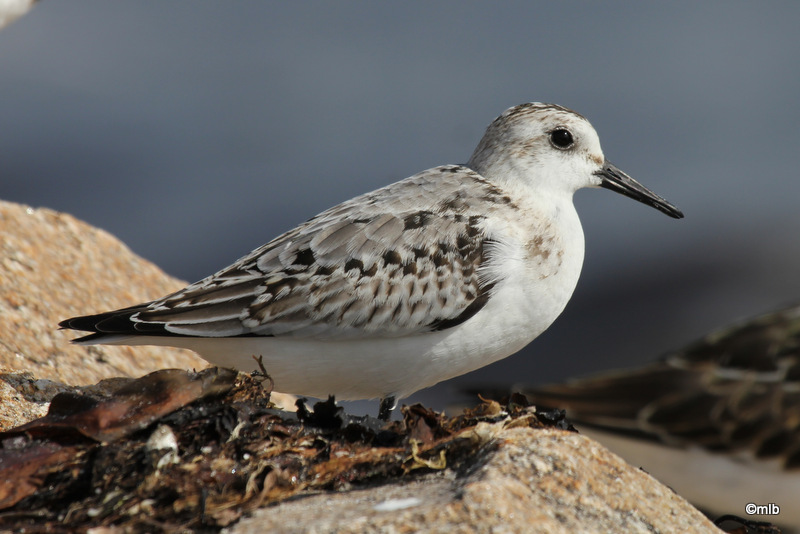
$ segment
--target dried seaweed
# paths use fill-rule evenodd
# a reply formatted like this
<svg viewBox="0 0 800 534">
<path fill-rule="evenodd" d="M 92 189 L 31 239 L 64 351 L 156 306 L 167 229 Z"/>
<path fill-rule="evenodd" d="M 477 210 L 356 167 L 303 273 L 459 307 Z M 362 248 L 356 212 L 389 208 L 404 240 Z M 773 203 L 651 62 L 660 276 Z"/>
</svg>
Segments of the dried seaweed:
<svg viewBox="0 0 800 534">
<path fill-rule="evenodd" d="M 555 413 L 539 414 L 517 395 L 504 405 L 491 400 L 452 418 L 417 405 L 402 408 L 402 420 L 383 423 L 371 418 L 347 416 L 332 398 L 315 404 L 311 412 L 302 401 L 296 414 L 273 409 L 260 379 L 214 369 L 196 373 L 164 370 L 131 382 L 108 398 L 63 397 L 54 403 L 46 417 L 0 435 L 0 527 L 53 532 L 69 532 L 96 527 L 118 527 L 130 532 L 191 531 L 215 532 L 256 508 L 313 492 L 346 490 L 356 485 L 377 484 L 422 472 L 459 467 L 501 429 L 510 426 L 564 426 L 563 417 Z"/>
</svg>

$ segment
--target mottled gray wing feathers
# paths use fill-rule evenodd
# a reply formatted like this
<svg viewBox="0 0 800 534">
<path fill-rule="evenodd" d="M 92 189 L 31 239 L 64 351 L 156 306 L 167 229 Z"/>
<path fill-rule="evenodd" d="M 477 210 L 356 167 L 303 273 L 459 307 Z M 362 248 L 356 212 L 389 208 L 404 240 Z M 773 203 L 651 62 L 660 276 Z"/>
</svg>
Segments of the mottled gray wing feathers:
<svg viewBox="0 0 800 534">
<path fill-rule="evenodd" d="M 615 372 L 556 385 L 542 386 L 529 392 L 537 404 L 568 409 L 570 418 L 576 422 L 615 432 L 675 445 L 699 445 L 711 450 L 728 452 L 749 451 L 757 458 L 780 458 L 786 469 L 800 469 L 800 311 L 800 306 L 794 306 L 714 333 L 679 352 L 670 355 L 661 361 L 636 370 Z"/>
<path fill-rule="evenodd" d="M 487 212 L 511 203 L 507 196 L 476 173 L 463 166 L 437 167 L 334 207 L 263 246 L 218 273 L 169 296 L 149 304 L 147 308 L 129 315 L 132 322 L 163 326 L 164 334 L 200 336 L 234 336 L 247 335 L 340 338 L 378 336 L 400 336 L 452 327 L 471 317 L 484 305 L 494 282 L 482 278 L 489 239 L 482 225 Z"/>
</svg>

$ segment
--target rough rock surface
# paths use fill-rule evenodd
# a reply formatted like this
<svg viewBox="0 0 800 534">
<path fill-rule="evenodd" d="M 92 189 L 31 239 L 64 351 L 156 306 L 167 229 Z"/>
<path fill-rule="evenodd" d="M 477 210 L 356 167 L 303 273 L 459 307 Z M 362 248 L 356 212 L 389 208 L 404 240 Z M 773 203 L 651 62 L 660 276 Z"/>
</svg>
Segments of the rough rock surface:
<svg viewBox="0 0 800 534">
<path fill-rule="evenodd" d="M 302 533 L 349 533 L 372 532 L 395 533 L 428 532 L 434 533 L 505 532 L 570 533 L 623 532 L 630 533 L 699 533 L 720 532 L 708 519 L 679 496 L 644 472 L 629 465 L 594 441 L 575 433 L 548 429 L 514 428 L 501 431 L 474 459 L 473 465 L 463 472 L 446 471 L 427 475 L 412 482 L 399 481 L 386 485 L 343 493 L 326 493 L 286 502 L 278 506 L 261 509 L 224 531 L 233 534 L 267 532 Z"/>
<path fill-rule="evenodd" d="M 69 343 L 76 333 L 60 331 L 57 324 L 60 320 L 77 315 L 119 308 L 158 297 L 183 287 L 186 283 L 165 274 L 153 264 L 135 255 L 117 239 L 66 214 L 0 201 L 0 400 L 5 408 L 0 415 L 0 430 L 44 414 L 47 402 L 58 390 L 58 385 L 46 381 L 76 385 L 92 384 L 103 378 L 123 376 L 139 376 L 154 370 L 166 368 L 203 369 L 209 365 L 191 352 L 172 348 L 146 347 L 76 346 Z M 10 412 L 8 399 L 16 401 Z"/>
</svg>

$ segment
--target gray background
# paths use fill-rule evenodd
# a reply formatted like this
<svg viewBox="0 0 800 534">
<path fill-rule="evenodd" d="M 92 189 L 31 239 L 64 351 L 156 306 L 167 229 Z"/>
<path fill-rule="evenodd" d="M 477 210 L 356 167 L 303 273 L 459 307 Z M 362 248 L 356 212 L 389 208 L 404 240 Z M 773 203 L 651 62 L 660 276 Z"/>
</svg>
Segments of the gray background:
<svg viewBox="0 0 800 534">
<path fill-rule="evenodd" d="M 65 211 L 109 231 L 169 273 L 192 281 L 208 275 L 273 237 L 338 202 L 438 164 L 465 162 L 488 123 L 508 106 L 534 100 L 559 103 L 585 114 L 599 131 L 606 157 L 685 211 L 682 222 L 605 190 L 582 190 L 575 197 L 588 240 L 584 271 L 573 300 L 553 327 L 522 352 L 492 366 L 414 396 L 439 408 L 464 384 L 556 381 L 572 375 L 646 362 L 728 322 L 791 302 L 800 295 L 797 231 L 799 227 L 797 158 L 800 145 L 800 2 L 520 3 L 297 3 L 178 1 L 43 0 L 26 16 L 0 32 L 0 198 Z"/>
</svg>

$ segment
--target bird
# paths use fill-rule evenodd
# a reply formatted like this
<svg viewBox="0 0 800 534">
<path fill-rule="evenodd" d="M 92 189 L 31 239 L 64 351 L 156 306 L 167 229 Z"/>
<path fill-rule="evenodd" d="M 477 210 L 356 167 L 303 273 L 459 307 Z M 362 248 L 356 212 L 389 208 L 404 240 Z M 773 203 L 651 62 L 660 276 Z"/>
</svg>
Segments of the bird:
<svg viewBox="0 0 800 534">
<path fill-rule="evenodd" d="M 577 284 L 584 257 L 584 235 L 573 201 L 573 194 L 582 187 L 603 187 L 630 197 L 677 219 L 684 214 L 605 159 L 596 131 L 584 116 L 556 104 L 532 102 L 511 107 L 490 123 L 468 162 L 435 167 L 336 205 L 261 246 L 220 271 L 167 296 L 123 309 L 63 320 L 59 327 L 91 333 L 72 341 L 79 344 L 162 345 L 191 349 L 214 365 L 245 371 L 257 370 L 255 358 L 260 360 L 279 391 L 318 398 L 334 395 L 339 400 L 380 399 L 379 418 L 387 421 L 399 400 L 419 390 L 482 367 L 517 352 L 546 330 L 564 309 Z"/>
<path fill-rule="evenodd" d="M 784 532 L 800 532 L 800 510 L 793 501 L 800 493 L 800 306 L 794 305 L 719 329 L 681 349 L 637 368 L 610 371 L 561 383 L 520 388 L 537 407 L 564 409 L 578 430 L 601 443 L 633 465 L 640 466 L 710 515 L 735 514 L 777 523 Z"/>
</svg>

